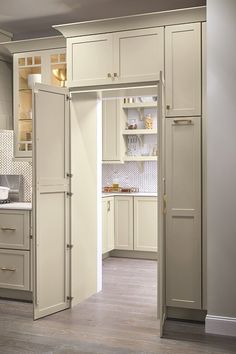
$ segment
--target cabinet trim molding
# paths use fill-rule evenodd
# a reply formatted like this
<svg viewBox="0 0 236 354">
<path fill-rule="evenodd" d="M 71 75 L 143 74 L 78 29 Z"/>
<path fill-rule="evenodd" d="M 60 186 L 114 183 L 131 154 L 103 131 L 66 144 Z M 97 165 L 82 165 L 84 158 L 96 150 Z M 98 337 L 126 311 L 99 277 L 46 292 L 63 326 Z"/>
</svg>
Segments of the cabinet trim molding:
<svg viewBox="0 0 236 354">
<path fill-rule="evenodd" d="M 184 9 L 150 13 L 146 14 L 127 16 L 122 17 L 91 21 L 88 21 L 66 24 L 57 25 L 51 26 L 63 34 L 67 38 L 88 35 L 106 33 L 123 31 L 136 29 L 140 28 L 140 29 L 163 26 L 166 25 L 178 24 L 195 22 L 206 21 L 206 5 L 201 7 L 190 8 Z"/>
</svg>

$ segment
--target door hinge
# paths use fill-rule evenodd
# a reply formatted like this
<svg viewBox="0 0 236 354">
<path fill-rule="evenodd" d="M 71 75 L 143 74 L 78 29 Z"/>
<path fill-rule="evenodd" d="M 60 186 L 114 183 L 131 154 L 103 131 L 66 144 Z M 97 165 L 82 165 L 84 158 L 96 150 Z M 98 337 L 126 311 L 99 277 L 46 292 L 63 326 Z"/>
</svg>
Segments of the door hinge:
<svg viewBox="0 0 236 354">
<path fill-rule="evenodd" d="M 67 296 L 67 301 L 72 301 L 73 299 L 73 297 L 69 296 Z"/>
<path fill-rule="evenodd" d="M 65 175 L 69 178 L 72 178 L 73 176 L 73 174 L 72 173 L 68 173 Z"/>
<path fill-rule="evenodd" d="M 71 192 L 67 192 L 67 196 L 72 197 L 73 195 L 73 193 Z"/>
<path fill-rule="evenodd" d="M 66 248 L 67 246 L 67 249 L 72 249 L 73 247 L 73 245 L 71 244 L 67 244 Z"/>
<path fill-rule="evenodd" d="M 72 99 L 70 95 L 66 95 L 66 99 L 67 101 L 71 101 Z"/>
</svg>

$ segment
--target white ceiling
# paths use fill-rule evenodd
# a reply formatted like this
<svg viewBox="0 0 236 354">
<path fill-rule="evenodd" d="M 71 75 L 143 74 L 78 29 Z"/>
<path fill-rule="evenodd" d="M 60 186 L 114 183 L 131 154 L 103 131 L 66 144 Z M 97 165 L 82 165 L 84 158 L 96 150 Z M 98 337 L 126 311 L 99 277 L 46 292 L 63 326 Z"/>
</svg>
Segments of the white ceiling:
<svg viewBox="0 0 236 354">
<path fill-rule="evenodd" d="M 174 9 L 201 6 L 206 4 L 206 0 L 36 0 L 0 0 L 0 28 L 14 34 L 14 39 L 20 39 L 59 34 L 58 32 L 51 28 L 52 25 L 89 20 L 99 19 L 151 12 L 170 10 Z"/>
</svg>

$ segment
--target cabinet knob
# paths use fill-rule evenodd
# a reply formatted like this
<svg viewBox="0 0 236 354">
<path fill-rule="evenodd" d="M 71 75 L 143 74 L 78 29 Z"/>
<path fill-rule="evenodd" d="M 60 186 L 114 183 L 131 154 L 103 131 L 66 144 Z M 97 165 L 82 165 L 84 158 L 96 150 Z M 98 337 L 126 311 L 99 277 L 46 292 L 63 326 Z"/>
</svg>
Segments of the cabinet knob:
<svg viewBox="0 0 236 354">
<path fill-rule="evenodd" d="M 166 109 L 169 110 L 170 109 L 170 105 L 166 105 Z"/>
<path fill-rule="evenodd" d="M 111 73 L 108 73 L 107 76 L 109 78 L 113 77 L 112 76 Z"/>
<path fill-rule="evenodd" d="M 114 73 L 114 78 L 117 78 L 118 76 L 118 74 L 116 73 Z"/>
</svg>

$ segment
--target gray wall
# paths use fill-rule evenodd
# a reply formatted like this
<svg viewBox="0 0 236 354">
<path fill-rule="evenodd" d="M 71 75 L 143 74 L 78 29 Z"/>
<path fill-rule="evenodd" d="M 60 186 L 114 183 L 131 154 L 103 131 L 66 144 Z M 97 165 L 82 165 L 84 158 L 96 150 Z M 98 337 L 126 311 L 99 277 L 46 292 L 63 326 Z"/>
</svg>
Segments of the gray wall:
<svg viewBox="0 0 236 354">
<path fill-rule="evenodd" d="M 236 0 L 208 0 L 207 46 L 208 90 L 208 141 L 207 145 L 208 153 L 208 181 L 207 185 L 208 191 L 208 295 L 208 314 L 217 316 L 236 317 Z"/>
</svg>

